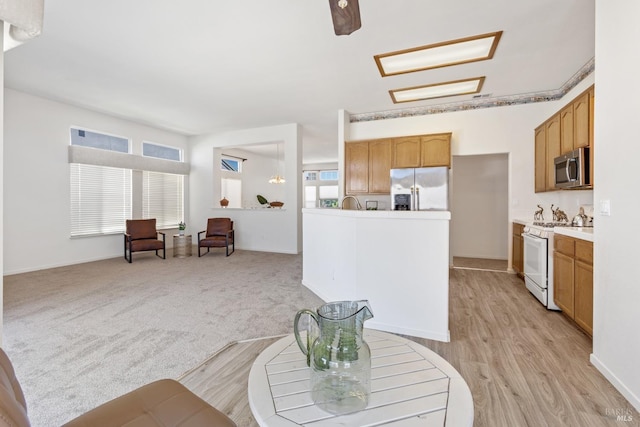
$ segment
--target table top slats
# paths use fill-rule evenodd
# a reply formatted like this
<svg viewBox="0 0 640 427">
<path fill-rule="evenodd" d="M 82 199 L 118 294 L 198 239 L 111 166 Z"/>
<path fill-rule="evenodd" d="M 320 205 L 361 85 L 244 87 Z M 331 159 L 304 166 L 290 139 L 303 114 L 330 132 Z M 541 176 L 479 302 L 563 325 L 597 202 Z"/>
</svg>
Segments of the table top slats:
<svg viewBox="0 0 640 427">
<path fill-rule="evenodd" d="M 287 383 L 276 385 L 271 386 L 271 390 L 272 394 L 274 400 L 280 397 L 298 393 L 309 392 L 310 390 L 310 383 L 309 378 L 304 380 Z"/>
<path fill-rule="evenodd" d="M 377 357 L 372 357 L 371 362 L 372 368 L 376 368 L 380 367 L 385 366 L 395 365 L 408 362 L 423 360 L 426 360 L 421 355 L 415 352 L 409 352 L 411 353 L 397 354 L 392 355 Z"/>
<path fill-rule="evenodd" d="M 325 412 L 313 403 L 310 388 L 311 369 L 306 365 L 306 357 L 300 350 L 293 336 L 288 336 L 275 343 L 256 359 L 250 375 L 249 399 L 256 418 L 261 426 L 278 427 L 302 425 L 310 427 L 365 426 L 424 427 L 459 425 L 471 426 L 473 421 L 473 404 L 468 387 L 459 374 L 444 360 L 426 348 L 398 336 L 365 329 L 365 339 L 370 346 L 372 355 L 371 392 L 367 408 L 356 413 L 338 416 Z M 457 413 L 447 416 L 447 407 L 455 407 Z M 252 384 L 259 385 L 259 390 L 252 388 Z"/>
<path fill-rule="evenodd" d="M 372 368 L 371 377 L 373 379 L 383 378 L 400 374 L 404 374 L 413 372 L 417 372 L 429 369 L 437 369 L 428 362 L 424 360 L 417 360 L 415 361 L 399 364 L 389 365 Z"/>
<path fill-rule="evenodd" d="M 269 375 L 268 376 L 270 386 L 278 385 L 283 384 L 295 382 L 303 380 L 309 380 L 310 376 L 310 369 L 307 369 L 301 370 L 296 370 L 290 371 Z"/>
<path fill-rule="evenodd" d="M 402 374 L 394 376 L 375 379 L 371 380 L 371 388 L 372 392 L 408 386 L 409 385 L 432 381 L 447 378 L 449 378 L 439 370 L 435 369 L 428 370 Z"/>
<path fill-rule="evenodd" d="M 321 410 L 315 406 L 289 411 L 282 413 L 287 418 L 297 424 L 312 427 L 359 426 L 357 427 L 379 426 L 392 422 L 417 417 L 431 412 L 445 410 L 447 403 L 447 393 L 440 393 L 422 397 L 412 400 L 406 400 L 393 405 L 372 407 L 356 413 L 338 416 L 327 417 L 329 414 Z M 318 415 L 320 418 L 314 419 L 312 415 Z M 320 412 L 313 411 L 314 408 Z"/>
<path fill-rule="evenodd" d="M 385 427 L 439 427 L 444 425 L 445 423 L 447 411 L 443 409 L 440 410 L 404 419 L 391 422 L 385 424 Z"/>
</svg>

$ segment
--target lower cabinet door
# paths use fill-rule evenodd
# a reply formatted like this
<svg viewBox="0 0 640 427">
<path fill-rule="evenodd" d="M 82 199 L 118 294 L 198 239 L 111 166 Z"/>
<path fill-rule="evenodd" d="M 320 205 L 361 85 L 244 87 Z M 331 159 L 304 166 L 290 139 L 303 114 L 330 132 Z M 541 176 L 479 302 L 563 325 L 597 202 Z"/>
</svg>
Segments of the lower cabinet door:
<svg viewBox="0 0 640 427">
<path fill-rule="evenodd" d="M 576 260 L 575 265 L 575 322 L 591 336 L 593 336 L 593 269 L 592 265 Z"/>
<path fill-rule="evenodd" d="M 563 312 L 564 314 L 573 319 L 574 317 L 574 259 L 556 251 L 554 254 L 554 301 Z"/>
</svg>

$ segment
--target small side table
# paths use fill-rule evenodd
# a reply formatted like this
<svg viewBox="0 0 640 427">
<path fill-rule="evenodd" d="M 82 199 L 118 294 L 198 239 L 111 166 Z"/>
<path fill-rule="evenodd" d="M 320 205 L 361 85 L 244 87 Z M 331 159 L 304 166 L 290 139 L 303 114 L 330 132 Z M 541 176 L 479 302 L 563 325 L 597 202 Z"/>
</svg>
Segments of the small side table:
<svg viewBox="0 0 640 427">
<path fill-rule="evenodd" d="M 310 369 L 292 333 L 277 341 L 260 353 L 253 364 L 248 378 L 248 397 L 252 413 L 260 427 L 288 427 L 314 425 L 326 427 L 377 425 L 390 425 L 408 427 L 472 427 L 474 418 L 474 404 L 468 385 L 458 372 L 444 359 L 428 348 L 399 336 L 370 329 L 364 329 L 364 336 L 371 350 L 371 394 L 367 408 L 359 412 L 342 415 L 332 415 L 316 406 L 312 399 L 310 387 Z"/>
<path fill-rule="evenodd" d="M 184 258 L 192 256 L 192 235 L 185 235 L 173 234 L 173 257 Z"/>
</svg>

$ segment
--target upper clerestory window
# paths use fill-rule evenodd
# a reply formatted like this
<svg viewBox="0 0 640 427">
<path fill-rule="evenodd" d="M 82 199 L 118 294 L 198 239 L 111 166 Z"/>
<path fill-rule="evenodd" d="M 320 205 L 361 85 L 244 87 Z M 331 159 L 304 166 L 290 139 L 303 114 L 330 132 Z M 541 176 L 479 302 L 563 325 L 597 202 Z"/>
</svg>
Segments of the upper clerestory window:
<svg viewBox="0 0 640 427">
<path fill-rule="evenodd" d="M 94 148 L 125 153 L 130 153 L 130 143 L 129 139 L 90 131 L 76 128 L 71 128 L 71 145 L 81 146 Z"/>
</svg>

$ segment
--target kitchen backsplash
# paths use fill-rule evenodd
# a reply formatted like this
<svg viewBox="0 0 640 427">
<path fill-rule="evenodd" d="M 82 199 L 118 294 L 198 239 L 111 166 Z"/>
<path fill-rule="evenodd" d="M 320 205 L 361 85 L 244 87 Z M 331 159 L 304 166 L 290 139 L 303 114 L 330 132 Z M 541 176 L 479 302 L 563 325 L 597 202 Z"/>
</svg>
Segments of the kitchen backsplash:
<svg viewBox="0 0 640 427">
<path fill-rule="evenodd" d="M 570 221 L 579 211 L 580 207 L 583 207 L 587 216 L 594 217 L 593 200 L 593 190 L 567 190 L 552 192 L 535 194 L 533 198 L 526 201 L 520 200 L 516 197 L 511 200 L 511 219 L 532 220 L 539 204 L 544 210 L 543 214 L 545 220 L 552 221 L 551 205 L 553 204 L 554 209 L 558 207 L 565 212 Z"/>
</svg>

